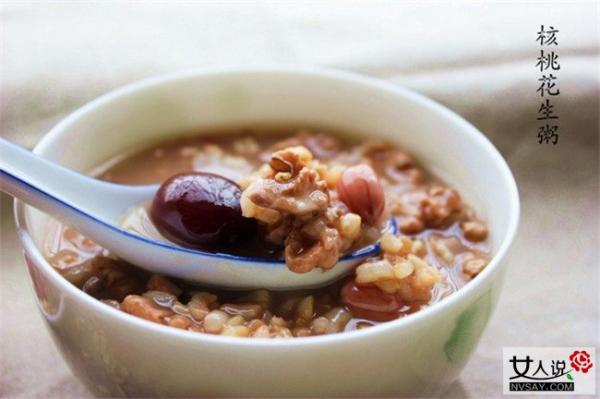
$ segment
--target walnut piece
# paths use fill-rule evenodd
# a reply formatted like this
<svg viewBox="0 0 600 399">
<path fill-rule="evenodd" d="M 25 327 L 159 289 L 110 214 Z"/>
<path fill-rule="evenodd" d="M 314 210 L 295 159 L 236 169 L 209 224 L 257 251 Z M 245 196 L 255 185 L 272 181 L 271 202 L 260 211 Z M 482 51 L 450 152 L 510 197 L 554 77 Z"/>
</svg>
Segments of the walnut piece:
<svg viewBox="0 0 600 399">
<path fill-rule="evenodd" d="M 326 165 L 313 161 L 313 155 L 306 147 L 296 145 L 273 152 L 267 168 L 260 168 L 255 175 L 249 178 L 241 197 L 242 214 L 246 217 L 253 217 L 266 225 L 266 239 L 275 245 L 283 245 L 286 262 L 290 270 L 301 273 L 310 271 L 316 267 L 328 269 L 334 266 L 338 260 L 361 236 L 361 217 L 354 213 L 349 212 L 348 207 L 338 200 L 336 195 L 332 197 L 328 183 L 323 176 L 328 176 Z"/>
</svg>

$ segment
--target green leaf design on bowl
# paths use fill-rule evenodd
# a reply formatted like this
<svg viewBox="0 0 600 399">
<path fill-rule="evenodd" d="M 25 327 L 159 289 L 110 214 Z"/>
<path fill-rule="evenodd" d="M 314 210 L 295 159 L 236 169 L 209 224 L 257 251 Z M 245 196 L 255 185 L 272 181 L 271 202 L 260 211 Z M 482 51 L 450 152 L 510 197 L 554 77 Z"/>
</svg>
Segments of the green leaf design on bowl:
<svg viewBox="0 0 600 399">
<path fill-rule="evenodd" d="M 488 321 L 491 310 L 492 301 L 491 294 L 491 289 L 479 298 L 465 310 L 462 313 L 458 318 L 450 336 L 444 345 L 444 351 L 448 360 L 453 363 L 461 363 L 466 361 L 469 355 L 474 349 Z"/>
</svg>

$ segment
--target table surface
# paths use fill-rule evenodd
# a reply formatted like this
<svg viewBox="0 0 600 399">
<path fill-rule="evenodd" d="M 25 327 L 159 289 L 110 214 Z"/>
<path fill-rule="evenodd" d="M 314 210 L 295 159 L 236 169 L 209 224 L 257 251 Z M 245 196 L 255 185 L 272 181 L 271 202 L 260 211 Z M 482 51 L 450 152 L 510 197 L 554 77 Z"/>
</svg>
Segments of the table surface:
<svg viewBox="0 0 600 399">
<path fill-rule="evenodd" d="M 597 7 L 593 2 L 513 5 L 487 4 L 462 5 L 410 3 L 333 4 L 273 3 L 182 3 L 176 8 L 157 2 L 136 7 L 131 3 L 58 3 L 50 9 L 39 4 L 3 2 L 1 14 L 3 34 L 0 38 L 3 49 L 0 76 L 0 135 L 30 147 L 60 118 L 98 95 L 127 82 L 160 73 L 198 66 L 211 67 L 239 63 L 274 62 L 338 67 L 381 78 L 413 88 L 449 106 L 479 127 L 503 153 L 516 177 L 522 201 L 522 219 L 502 297 L 477 350 L 458 381 L 447 390 L 446 397 L 501 397 L 501 348 L 508 346 L 599 346 L 599 313 L 598 116 L 600 91 Z M 35 305 L 13 224 L 10 199 L 2 195 L 0 238 L 0 397 L 86 397 L 91 396 L 72 375 L 51 340 Z M 540 101 L 536 89 L 540 73 L 534 65 L 540 47 L 534 40 L 540 23 L 553 23 L 559 28 L 560 82 L 561 95 L 556 99 L 560 117 L 561 137 L 557 146 L 538 144 L 535 113 Z"/>
</svg>

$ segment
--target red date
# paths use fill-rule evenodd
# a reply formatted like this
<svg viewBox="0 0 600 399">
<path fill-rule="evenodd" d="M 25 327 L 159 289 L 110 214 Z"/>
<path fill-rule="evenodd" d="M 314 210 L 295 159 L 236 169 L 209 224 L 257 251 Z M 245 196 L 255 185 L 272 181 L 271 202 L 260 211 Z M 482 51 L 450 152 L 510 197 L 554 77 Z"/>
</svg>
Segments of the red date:
<svg viewBox="0 0 600 399">
<path fill-rule="evenodd" d="M 163 183 L 153 199 L 150 210 L 150 218 L 157 228 L 166 238 L 183 246 L 198 247 L 210 247 L 231 245 L 245 237 L 251 235 L 255 224 L 255 220 L 242 217 L 240 202 L 241 190 L 236 183 L 218 175 L 207 173 L 185 173 L 173 176 Z"/>
<path fill-rule="evenodd" d="M 349 280 L 343 287 L 341 291 L 341 300 L 352 312 L 355 317 L 363 318 L 375 321 L 385 321 L 392 320 L 397 318 L 402 305 L 394 295 L 384 293 L 376 287 L 368 286 L 360 286 L 356 284 L 354 280 Z"/>
</svg>

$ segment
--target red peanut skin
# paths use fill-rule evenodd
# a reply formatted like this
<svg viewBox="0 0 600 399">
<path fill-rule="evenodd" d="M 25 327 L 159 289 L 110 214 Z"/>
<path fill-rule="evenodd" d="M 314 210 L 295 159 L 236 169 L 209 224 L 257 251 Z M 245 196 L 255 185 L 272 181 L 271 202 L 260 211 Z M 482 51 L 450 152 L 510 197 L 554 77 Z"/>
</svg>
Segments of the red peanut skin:
<svg viewBox="0 0 600 399">
<path fill-rule="evenodd" d="M 337 185 L 340 200 L 346 204 L 352 212 L 359 214 L 364 222 L 373 226 L 378 224 L 385 207 L 385 197 L 383 189 L 375 172 L 370 166 L 363 164 L 346 168 L 342 173 Z"/>
</svg>

